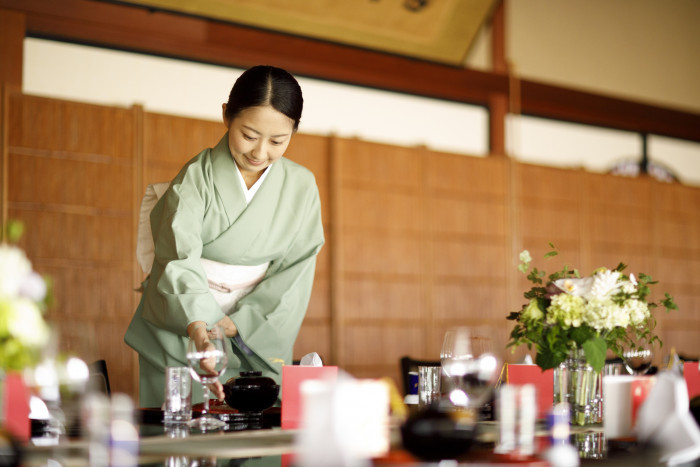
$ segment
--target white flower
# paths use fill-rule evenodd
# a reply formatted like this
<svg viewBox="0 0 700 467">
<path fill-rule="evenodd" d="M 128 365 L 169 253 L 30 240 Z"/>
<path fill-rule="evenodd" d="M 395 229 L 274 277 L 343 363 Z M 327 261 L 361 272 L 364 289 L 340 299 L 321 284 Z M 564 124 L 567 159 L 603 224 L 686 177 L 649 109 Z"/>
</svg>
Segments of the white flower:
<svg viewBox="0 0 700 467">
<path fill-rule="evenodd" d="M 554 281 L 554 284 L 561 290 L 570 295 L 582 297 L 586 297 L 589 295 L 593 282 L 593 277 L 587 277 L 585 278 L 567 278 Z"/>
<path fill-rule="evenodd" d="M 25 297 L 36 302 L 41 302 L 46 297 L 47 291 L 47 287 L 43 278 L 35 272 L 31 272 L 25 279 L 20 286 L 19 294 L 23 297 Z"/>
<path fill-rule="evenodd" d="M 6 244 L 0 244 L 0 296 L 11 297 L 17 296 L 22 285 L 32 270 L 30 262 L 22 250 L 14 246 Z"/>
<path fill-rule="evenodd" d="M 625 310 L 629 317 L 630 324 L 636 327 L 645 322 L 650 316 L 650 311 L 646 302 L 635 299 L 631 299 L 626 301 L 623 306 Z"/>
<path fill-rule="evenodd" d="M 49 330 L 38 307 L 29 299 L 20 298 L 14 300 L 7 309 L 9 312 L 8 329 L 11 335 L 18 339 L 22 344 L 33 347 L 38 347 L 43 345 L 48 341 L 49 335 Z"/>
<path fill-rule="evenodd" d="M 635 277 L 634 278 L 634 274 L 630 274 L 630 276 L 629 281 L 626 281 L 622 282 L 622 291 L 627 294 L 629 295 L 633 294 L 637 292 L 637 286 L 638 284 Z"/>
<path fill-rule="evenodd" d="M 590 299 L 604 299 L 611 296 L 620 289 L 621 285 L 617 283 L 620 276 L 620 272 L 616 271 L 605 270 L 597 272 L 593 277 L 593 284 L 590 291 Z"/>
<path fill-rule="evenodd" d="M 629 313 L 609 299 L 592 299 L 586 305 L 583 317 L 584 322 L 595 329 L 599 331 L 607 329 L 612 329 L 616 327 L 627 327 L 630 323 Z"/>
<path fill-rule="evenodd" d="M 531 256 L 528 250 L 524 250 L 520 253 L 519 258 L 519 260 L 524 263 L 530 263 L 532 260 Z"/>
</svg>

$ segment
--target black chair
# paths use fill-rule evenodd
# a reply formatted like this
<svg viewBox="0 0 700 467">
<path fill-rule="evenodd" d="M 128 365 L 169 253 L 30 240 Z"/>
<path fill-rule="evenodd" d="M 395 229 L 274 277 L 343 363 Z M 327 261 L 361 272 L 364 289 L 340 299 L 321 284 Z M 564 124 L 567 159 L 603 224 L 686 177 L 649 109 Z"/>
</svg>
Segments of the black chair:
<svg viewBox="0 0 700 467">
<path fill-rule="evenodd" d="M 409 372 L 417 372 L 418 366 L 441 366 L 440 361 L 422 360 L 414 359 L 408 356 L 403 356 L 400 360 L 400 365 L 403 389 L 405 395 L 410 393 L 410 385 Z"/>
<path fill-rule="evenodd" d="M 97 360 L 89 365 L 89 372 L 88 389 L 94 391 L 100 392 L 108 396 L 111 396 L 111 391 L 106 362 L 105 360 Z"/>
</svg>

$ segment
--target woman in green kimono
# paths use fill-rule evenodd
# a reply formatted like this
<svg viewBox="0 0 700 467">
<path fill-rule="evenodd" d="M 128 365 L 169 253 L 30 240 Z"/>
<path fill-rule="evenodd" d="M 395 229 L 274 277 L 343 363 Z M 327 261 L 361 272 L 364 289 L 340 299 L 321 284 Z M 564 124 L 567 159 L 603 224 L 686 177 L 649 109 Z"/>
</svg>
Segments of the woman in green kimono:
<svg viewBox="0 0 700 467">
<path fill-rule="evenodd" d="M 316 257 L 324 241 L 319 194 L 313 173 L 283 156 L 302 116 L 303 98 L 298 82 L 285 70 L 268 66 L 256 66 L 244 72 L 234 84 L 227 103 L 223 105 L 223 119 L 228 131 L 214 148 L 204 150 L 185 165 L 155 205 L 149 217 L 155 252 L 150 272 L 143 284 L 143 295 L 125 336 L 125 342 L 139 353 L 140 407 L 160 407 L 164 399 L 164 369 L 168 366 L 187 366 L 185 355 L 188 338 L 192 337 L 201 351 L 207 344 L 207 328 L 221 324 L 231 342 L 227 369 L 220 382 L 247 370 L 257 370 L 281 383 L 281 365 L 291 363 L 293 346 L 307 308 L 313 283 Z M 221 382 L 211 388 L 216 398 L 224 398 Z M 201 388 L 195 385 L 194 402 L 201 401 Z"/>
</svg>

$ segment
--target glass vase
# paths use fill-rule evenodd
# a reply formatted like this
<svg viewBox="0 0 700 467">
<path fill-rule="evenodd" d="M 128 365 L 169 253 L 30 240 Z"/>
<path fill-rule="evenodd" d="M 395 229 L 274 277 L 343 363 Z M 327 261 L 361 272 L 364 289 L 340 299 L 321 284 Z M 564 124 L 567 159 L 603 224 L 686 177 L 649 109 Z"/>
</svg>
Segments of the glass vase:
<svg viewBox="0 0 700 467">
<path fill-rule="evenodd" d="M 568 356 L 559 366 L 554 368 L 553 375 L 553 404 L 564 402 L 568 403 L 571 411 L 571 424 L 582 426 L 602 423 L 602 372 L 597 372 L 587 363 L 583 349 L 573 349 Z"/>
</svg>

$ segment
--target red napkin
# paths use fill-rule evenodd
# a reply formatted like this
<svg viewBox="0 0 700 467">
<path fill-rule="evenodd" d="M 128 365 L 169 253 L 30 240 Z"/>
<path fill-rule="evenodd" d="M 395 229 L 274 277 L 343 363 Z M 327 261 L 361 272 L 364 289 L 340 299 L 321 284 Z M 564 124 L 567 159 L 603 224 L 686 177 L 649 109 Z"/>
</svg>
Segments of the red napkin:
<svg viewBox="0 0 700 467">
<path fill-rule="evenodd" d="M 338 366 L 324 366 L 318 367 L 294 365 L 285 365 L 282 369 L 282 392 L 281 415 L 281 428 L 294 429 L 299 426 L 301 415 L 301 403 L 300 386 L 303 381 L 313 379 L 337 379 Z"/>
<path fill-rule="evenodd" d="M 552 407 L 553 403 L 553 370 L 547 370 L 543 372 L 537 365 L 519 364 L 506 364 L 506 383 L 515 385 L 534 384 L 536 388 L 538 411 L 538 418 L 545 418 Z"/>
<path fill-rule="evenodd" d="M 5 375 L 4 383 L 1 391 L 2 399 L 2 413 L 4 416 L 3 425 L 15 438 L 22 442 L 28 441 L 30 437 L 31 429 L 29 417 L 30 409 L 29 405 L 30 393 L 20 373 L 10 372 Z"/>
<path fill-rule="evenodd" d="M 700 372 L 698 366 L 698 362 L 684 362 L 684 369 L 683 369 L 685 381 L 687 386 L 689 399 L 691 399 L 696 396 L 700 395 Z"/>
</svg>

